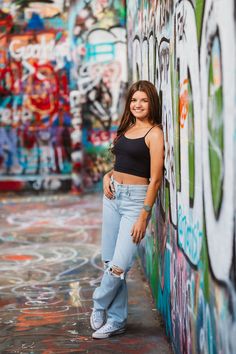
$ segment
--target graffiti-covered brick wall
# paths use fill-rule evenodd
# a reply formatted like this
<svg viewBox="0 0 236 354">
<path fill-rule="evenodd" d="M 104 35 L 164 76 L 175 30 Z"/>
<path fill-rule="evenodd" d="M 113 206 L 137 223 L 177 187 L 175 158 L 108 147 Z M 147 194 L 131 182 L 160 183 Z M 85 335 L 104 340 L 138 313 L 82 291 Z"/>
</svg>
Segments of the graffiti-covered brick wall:
<svg viewBox="0 0 236 354">
<path fill-rule="evenodd" d="M 236 121 L 235 117 L 236 99 L 236 51 L 236 17 L 235 2 L 231 0 L 190 0 L 128 1 L 127 21 L 129 48 L 129 64 L 133 81 L 139 78 L 147 79 L 155 83 L 161 97 L 163 126 L 165 141 L 165 169 L 162 187 L 152 214 L 152 218 L 143 252 L 143 258 L 146 272 L 149 278 L 157 307 L 163 315 L 167 331 L 172 340 L 176 353 L 235 353 L 236 343 L 236 306 L 235 211 Z"/>
<path fill-rule="evenodd" d="M 94 189 L 101 181 L 102 175 L 110 166 L 110 157 L 104 153 L 114 135 L 112 131 L 116 128 L 125 90 L 127 71 L 126 67 L 125 8 L 124 1 L 110 0 L 105 1 L 57 0 L 26 1 L 22 0 L 3 0 L 1 4 L 0 19 L 0 190 L 67 190 L 73 188 L 77 191 L 90 188 Z"/>
</svg>

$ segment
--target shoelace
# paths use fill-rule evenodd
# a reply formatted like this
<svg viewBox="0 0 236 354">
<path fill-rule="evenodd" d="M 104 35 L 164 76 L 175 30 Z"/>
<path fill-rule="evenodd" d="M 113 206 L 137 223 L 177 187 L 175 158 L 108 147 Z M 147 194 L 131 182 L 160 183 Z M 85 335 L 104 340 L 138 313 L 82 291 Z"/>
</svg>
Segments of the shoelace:
<svg viewBox="0 0 236 354">
<path fill-rule="evenodd" d="M 103 326 L 103 330 L 106 331 L 107 329 L 107 331 L 119 329 L 116 325 L 115 327 L 114 324 L 107 323 Z"/>
<path fill-rule="evenodd" d="M 100 320 L 102 318 L 103 312 L 98 310 L 94 312 L 93 315 L 95 321 Z"/>
</svg>

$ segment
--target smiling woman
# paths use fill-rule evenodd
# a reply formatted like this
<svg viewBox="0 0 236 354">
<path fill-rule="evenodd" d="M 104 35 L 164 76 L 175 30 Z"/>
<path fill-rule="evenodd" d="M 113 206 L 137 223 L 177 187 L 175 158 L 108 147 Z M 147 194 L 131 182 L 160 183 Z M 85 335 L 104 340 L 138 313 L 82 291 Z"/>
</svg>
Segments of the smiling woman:
<svg viewBox="0 0 236 354">
<path fill-rule="evenodd" d="M 150 218 L 150 213 L 162 180 L 163 170 L 164 150 L 163 135 L 161 127 L 161 118 L 158 94 L 154 85 L 147 81 L 138 81 L 131 86 L 128 94 L 124 112 L 111 150 L 115 156 L 114 168 L 104 176 L 103 220 L 102 231 L 102 258 L 105 270 L 100 286 L 95 289 L 93 296 L 94 305 L 90 320 L 91 327 L 95 331 L 92 336 L 97 339 L 104 338 L 123 333 L 126 329 L 126 324 L 128 311 L 127 302 L 127 289 L 125 277 L 132 265 L 139 244 L 145 235 L 147 225 Z"/>
</svg>

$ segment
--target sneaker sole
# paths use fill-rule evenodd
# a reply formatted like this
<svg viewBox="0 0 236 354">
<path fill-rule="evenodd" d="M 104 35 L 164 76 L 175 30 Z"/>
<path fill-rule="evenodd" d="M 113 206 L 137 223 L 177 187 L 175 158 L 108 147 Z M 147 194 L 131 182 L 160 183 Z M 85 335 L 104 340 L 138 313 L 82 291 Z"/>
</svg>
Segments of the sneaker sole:
<svg viewBox="0 0 236 354">
<path fill-rule="evenodd" d="M 122 334 L 126 331 L 126 328 L 122 328 L 120 329 L 112 332 L 106 333 L 98 333 L 94 332 L 92 335 L 93 338 L 96 339 L 105 339 L 112 336 Z"/>
</svg>

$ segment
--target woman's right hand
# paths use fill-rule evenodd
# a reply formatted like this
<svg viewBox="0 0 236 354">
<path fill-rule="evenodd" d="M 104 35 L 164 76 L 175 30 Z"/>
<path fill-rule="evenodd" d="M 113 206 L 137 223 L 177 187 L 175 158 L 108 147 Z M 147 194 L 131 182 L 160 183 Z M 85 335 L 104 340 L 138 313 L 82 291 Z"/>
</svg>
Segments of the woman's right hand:
<svg viewBox="0 0 236 354">
<path fill-rule="evenodd" d="M 107 198 L 111 199 L 114 198 L 114 190 L 112 189 L 111 178 L 110 174 L 108 173 L 104 175 L 103 180 L 103 188 L 104 194 Z"/>
</svg>

